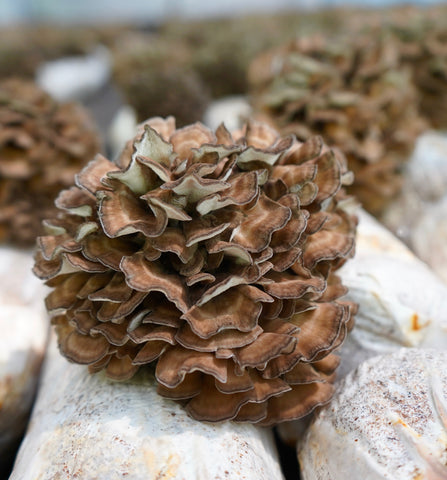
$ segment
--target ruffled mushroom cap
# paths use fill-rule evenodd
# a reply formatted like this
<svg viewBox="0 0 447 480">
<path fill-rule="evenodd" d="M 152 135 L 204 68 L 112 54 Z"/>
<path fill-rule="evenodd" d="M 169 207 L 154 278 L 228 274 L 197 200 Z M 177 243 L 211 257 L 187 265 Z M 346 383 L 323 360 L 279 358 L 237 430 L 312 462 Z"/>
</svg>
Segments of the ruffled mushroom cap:
<svg viewBox="0 0 447 480">
<path fill-rule="evenodd" d="M 57 219 L 47 221 L 48 236 L 40 237 L 34 272 L 54 289 L 45 300 L 59 339 L 60 351 L 71 361 L 88 365 L 91 373 L 104 369 L 107 376 L 119 380 L 129 379 L 143 366 L 153 367 L 160 395 L 180 401 L 195 419 L 210 421 L 231 419 L 268 425 L 301 417 L 330 398 L 338 357 L 331 352 L 340 345 L 352 323 L 353 305 L 339 298 L 347 292 L 334 272 L 353 254 L 356 219 L 346 212 L 342 184 L 348 175 L 342 158 L 326 147 L 318 136 L 301 143 L 292 136 L 281 138 L 276 131 L 261 123 L 250 123 L 233 135 L 222 125 L 214 132 L 199 123 L 176 130 L 174 119 L 151 118 L 133 142 L 133 149 L 125 148 L 117 166 L 99 154 L 76 178 L 76 185 L 61 193 L 56 202 L 61 211 Z"/>
<path fill-rule="evenodd" d="M 144 34 L 138 34 L 134 32 L 123 36 L 113 49 L 114 66 L 113 71 L 114 79 L 124 95 L 127 101 L 135 110 L 139 121 L 145 120 L 148 116 L 159 115 L 163 116 L 174 115 L 180 127 L 201 119 L 209 103 L 210 99 L 208 88 L 197 73 L 190 66 L 189 61 L 191 53 L 188 47 L 180 41 L 173 42 L 159 36 Z"/>
<path fill-rule="evenodd" d="M 407 159 L 416 138 L 425 125 L 416 110 L 416 96 L 409 73 L 399 66 L 399 55 L 395 43 L 385 37 L 377 39 L 372 36 L 360 36 L 353 41 L 346 41 L 339 37 L 336 41 L 315 37 L 301 39 L 261 55 L 250 65 L 249 74 L 254 108 L 261 118 L 276 126 L 283 134 L 294 133 L 302 141 L 315 134 L 321 134 L 329 144 L 338 146 L 347 156 L 349 167 L 354 173 L 355 181 L 347 191 L 356 195 L 367 210 L 378 216 L 401 188 L 401 173 L 403 162 Z"/>
<path fill-rule="evenodd" d="M 0 82 L 0 241 L 26 246 L 34 244 L 36 236 L 43 233 L 41 222 L 44 218 L 55 215 L 54 200 L 61 189 L 73 184 L 75 174 L 99 150 L 99 139 L 85 110 L 76 104 L 58 104 L 32 82 L 15 79 Z"/>
</svg>

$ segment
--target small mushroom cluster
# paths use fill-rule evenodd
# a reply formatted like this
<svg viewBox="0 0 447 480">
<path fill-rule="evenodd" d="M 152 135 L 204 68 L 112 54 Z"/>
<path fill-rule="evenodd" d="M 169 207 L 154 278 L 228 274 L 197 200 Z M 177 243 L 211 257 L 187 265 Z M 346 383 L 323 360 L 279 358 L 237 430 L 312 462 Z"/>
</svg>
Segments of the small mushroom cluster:
<svg viewBox="0 0 447 480">
<path fill-rule="evenodd" d="M 77 104 L 71 103 L 59 104 L 32 82 L 18 79 L 9 79 L 0 83 L 0 241 L 26 246 L 34 244 L 36 235 L 43 233 L 41 222 L 45 218 L 56 213 L 53 203 L 60 190 L 72 184 L 75 175 L 99 149 L 99 139 L 93 128 L 93 124 L 85 110 Z"/>
<path fill-rule="evenodd" d="M 339 147 L 347 156 L 349 167 L 355 174 L 355 181 L 348 191 L 356 195 L 366 209 L 378 216 L 400 190 L 402 181 L 401 172 L 403 164 L 411 151 L 417 136 L 425 126 L 417 110 L 417 96 L 409 72 L 400 66 L 398 45 L 386 36 L 358 35 L 354 41 L 347 40 L 340 35 L 334 39 L 317 36 L 299 39 L 258 56 L 252 63 L 248 74 L 251 87 L 252 102 L 258 117 L 276 126 L 283 133 L 295 133 L 300 140 L 305 140 L 312 135 L 321 134 L 329 144 Z"/>
<path fill-rule="evenodd" d="M 61 211 L 55 219 L 45 221 L 48 234 L 39 238 L 34 272 L 53 289 L 46 299 L 63 355 L 74 362 L 88 365 L 91 373 L 105 369 L 107 377 L 118 380 L 130 379 L 142 365 L 154 368 L 159 395 L 182 402 L 190 415 L 199 420 L 218 421 L 227 419 L 269 425 L 303 416 L 331 398 L 335 370 L 340 359 L 332 351 L 340 345 L 351 325 L 355 305 L 340 298 L 347 292 L 334 272 L 353 254 L 356 219 L 349 211 L 349 202 L 341 186 L 350 179 L 343 157 L 326 147 L 319 136 L 302 143 L 293 136 L 282 137 L 266 124 L 252 122 L 232 134 L 222 125 L 214 132 L 199 123 L 176 129 L 174 117 L 149 119 L 138 134 L 124 149 L 116 165 L 100 154 L 76 176 L 76 185 L 60 193 L 55 203 Z"/>
<path fill-rule="evenodd" d="M 447 25 L 445 19 L 447 13 L 444 8 L 439 11 L 433 11 L 431 16 L 420 14 L 413 14 L 412 21 L 402 22 L 402 18 L 392 24 L 391 29 L 398 42 L 402 63 L 411 70 L 413 79 L 421 98 L 420 105 L 421 113 L 425 116 L 431 127 L 445 129 L 447 125 L 447 105 L 445 92 L 447 87 Z"/>
<path fill-rule="evenodd" d="M 183 126 L 201 119 L 210 101 L 209 87 L 193 69 L 190 64 L 191 51 L 181 40 L 171 41 L 165 38 L 161 38 L 152 34 L 131 32 L 122 36 L 113 49 L 114 66 L 113 71 L 114 80 L 123 93 L 128 103 L 135 109 L 138 121 L 142 121 L 151 116 L 156 114 L 161 116 L 174 115 L 178 126 Z"/>
</svg>

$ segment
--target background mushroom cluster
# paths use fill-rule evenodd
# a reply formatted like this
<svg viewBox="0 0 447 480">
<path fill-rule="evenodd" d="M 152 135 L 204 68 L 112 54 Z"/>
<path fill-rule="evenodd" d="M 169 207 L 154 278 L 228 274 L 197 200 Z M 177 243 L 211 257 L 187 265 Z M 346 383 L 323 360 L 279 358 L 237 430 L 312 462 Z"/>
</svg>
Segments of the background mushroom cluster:
<svg viewBox="0 0 447 480">
<path fill-rule="evenodd" d="M 417 94 L 408 70 L 401 68 L 398 46 L 386 37 L 377 39 L 367 35 L 357 37 L 354 42 L 349 38 L 335 39 L 319 36 L 299 39 L 289 44 L 262 54 L 252 62 L 248 74 L 252 89 L 251 93 L 255 114 L 268 121 L 285 133 L 295 133 L 302 141 L 315 134 L 321 134 L 330 144 L 339 147 L 347 156 L 350 167 L 354 173 L 355 180 L 350 190 L 368 211 L 378 216 L 399 192 L 402 184 L 402 164 L 406 161 L 414 146 L 415 140 L 426 126 L 417 108 Z"/>
<path fill-rule="evenodd" d="M 100 141 L 93 122 L 86 110 L 77 103 L 58 103 L 30 80 L 10 79 L 0 83 L 0 242 L 30 247 L 35 244 L 36 235 L 43 232 L 41 222 L 55 211 L 54 201 L 60 190 L 73 182 L 75 173 L 100 149 Z"/>
</svg>

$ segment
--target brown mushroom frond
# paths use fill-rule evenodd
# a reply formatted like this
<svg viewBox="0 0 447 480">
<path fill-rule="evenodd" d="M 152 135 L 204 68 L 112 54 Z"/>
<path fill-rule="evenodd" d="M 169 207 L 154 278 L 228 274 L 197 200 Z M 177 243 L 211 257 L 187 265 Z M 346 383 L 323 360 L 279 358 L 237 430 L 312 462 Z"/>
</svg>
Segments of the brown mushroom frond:
<svg viewBox="0 0 447 480">
<path fill-rule="evenodd" d="M 74 330 L 64 337 L 60 345 L 61 350 L 68 359 L 74 362 L 82 364 L 90 364 L 100 361 L 109 351 L 110 345 L 106 338 L 102 336 L 83 335 Z"/>
<path fill-rule="evenodd" d="M 222 295 L 218 295 L 201 306 L 195 305 L 182 315 L 182 319 L 186 320 L 194 333 L 202 338 L 208 338 L 219 333 L 221 331 L 229 328 L 238 330 L 242 332 L 248 332 L 253 330 L 256 326 L 262 307 L 260 303 L 251 301 L 238 286 L 230 289 Z"/>
<path fill-rule="evenodd" d="M 163 210 L 158 207 L 152 207 L 148 213 L 144 207 L 132 193 L 124 187 L 120 192 L 114 192 L 102 191 L 98 192 L 99 205 L 98 210 L 99 219 L 106 235 L 113 238 L 138 232 L 140 232 L 149 237 L 155 237 L 160 235 L 166 228 L 168 221 L 167 216 Z"/>
</svg>

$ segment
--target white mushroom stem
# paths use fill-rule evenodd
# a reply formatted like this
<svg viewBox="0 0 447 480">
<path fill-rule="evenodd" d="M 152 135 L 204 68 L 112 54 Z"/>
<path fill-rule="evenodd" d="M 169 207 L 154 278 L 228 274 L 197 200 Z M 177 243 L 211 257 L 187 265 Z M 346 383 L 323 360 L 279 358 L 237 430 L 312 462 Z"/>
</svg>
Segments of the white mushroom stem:
<svg viewBox="0 0 447 480">
<path fill-rule="evenodd" d="M 226 422 L 216 424 L 202 423 L 191 419 L 178 404 L 158 396 L 152 377 L 143 372 L 131 381 L 124 383 L 109 381 L 103 374 L 89 375 L 85 367 L 68 363 L 58 352 L 53 338 L 47 356 L 41 386 L 29 429 L 20 449 L 10 480 L 29 480 L 37 478 L 59 478 L 59 474 L 67 478 L 88 479 L 97 478 L 137 480 L 162 478 L 189 480 L 232 479 L 274 480 L 283 479 L 270 430 L 251 425 Z"/>
<path fill-rule="evenodd" d="M 33 260 L 31 252 L 2 247 L 0 251 L 0 326 L 0 467 L 11 455 L 25 429 L 35 392 L 41 363 L 44 355 L 49 322 L 44 307 L 43 300 L 46 290 L 41 281 L 34 276 L 31 271 Z"/>
</svg>

